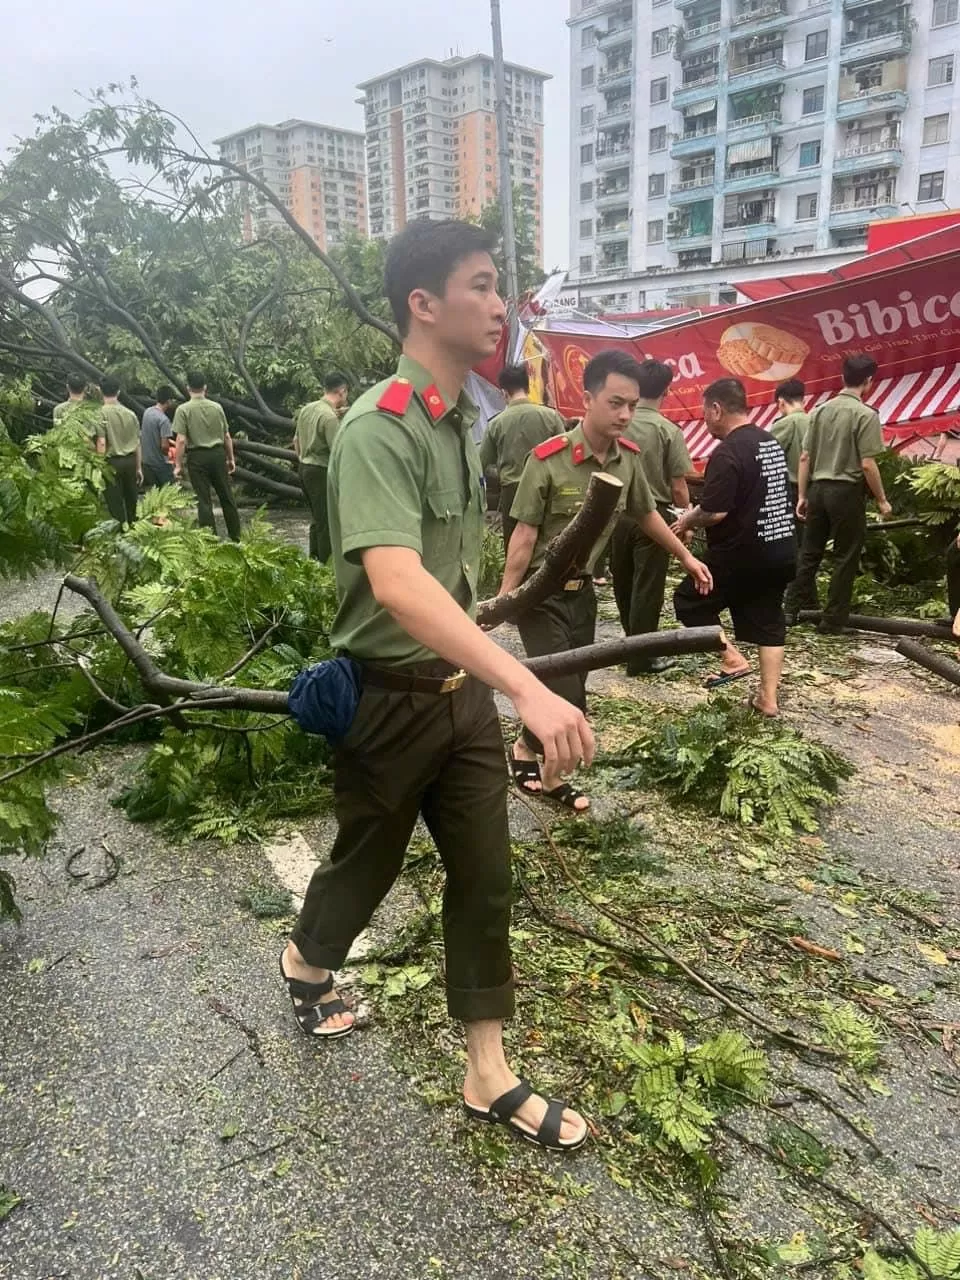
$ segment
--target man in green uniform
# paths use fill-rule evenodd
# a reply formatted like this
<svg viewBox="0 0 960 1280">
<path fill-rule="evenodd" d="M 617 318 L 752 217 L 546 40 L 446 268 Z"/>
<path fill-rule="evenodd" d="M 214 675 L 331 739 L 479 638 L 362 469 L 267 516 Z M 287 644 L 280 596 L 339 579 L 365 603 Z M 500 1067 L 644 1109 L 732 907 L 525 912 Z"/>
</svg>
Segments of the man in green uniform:
<svg viewBox="0 0 960 1280">
<path fill-rule="evenodd" d="M 385 285 L 404 345 L 397 375 L 359 397 L 339 429 L 331 456 L 328 481 L 331 540 L 340 605 L 330 642 L 360 665 L 362 692 L 352 725 L 334 752 L 334 790 L 338 832 L 328 863 L 314 873 L 291 941 L 280 959 L 300 1029 L 314 1038 L 345 1035 L 354 1019 L 333 989 L 333 973 L 398 875 L 418 815 L 427 823 L 446 872 L 443 919 L 448 1012 L 466 1024 L 467 1066 L 463 1100 L 470 1116 L 511 1126 L 544 1146 L 572 1150 L 587 1136 L 583 1117 L 537 1095 L 509 1069 L 504 1054 L 501 1024 L 513 1014 L 514 996 L 508 931 L 512 890 L 503 744 L 491 687 L 509 696 L 523 722 L 543 740 L 550 765 L 568 772 L 593 755 L 593 737 L 581 713 L 553 694 L 474 622 L 483 512 L 480 461 L 471 433 L 478 411 L 462 390 L 472 366 L 495 351 L 504 319 L 488 233 L 470 224 L 421 220 L 410 222 L 388 248 Z"/>
<path fill-rule="evenodd" d="M 52 414 L 52 420 L 55 426 L 71 411 L 77 406 L 84 403 L 84 394 L 86 386 L 86 381 L 81 375 L 71 374 L 66 378 L 66 387 L 68 394 L 68 399 L 57 404 L 54 408 Z"/>
<path fill-rule="evenodd" d="M 775 400 L 780 416 L 770 428 L 770 432 L 782 447 L 786 456 L 793 507 L 795 512 L 799 499 L 798 479 L 800 460 L 809 424 L 809 416 L 804 410 L 805 385 L 799 379 L 791 379 L 780 385 L 775 391 Z M 798 547 L 802 544 L 803 524 L 797 516 L 795 521 Z"/>
<path fill-rule="evenodd" d="M 625 352 L 610 350 L 593 357 L 584 370 L 584 418 L 579 426 L 534 448 L 527 460 L 511 513 L 516 523 L 510 544 L 500 593 L 516 589 L 542 563 L 548 543 L 566 526 L 581 506 L 592 476 L 601 471 L 622 482 L 617 509 L 593 549 L 581 575 L 565 583 L 563 589 L 520 616 L 517 623 L 528 656 L 555 653 L 594 643 L 597 608 L 592 573 L 621 515 L 637 522 L 647 537 L 674 556 L 704 590 L 710 590 L 710 574 L 670 530 L 657 509 L 641 464 L 639 446 L 621 433 L 628 427 L 639 400 L 642 371 L 637 361 Z M 512 749 L 511 765 L 515 780 L 521 789 L 538 792 L 579 813 L 590 804 L 546 759 L 541 773 L 536 760 L 545 753 L 535 733 L 528 724 Z M 582 711 L 586 708 L 586 675 L 575 674 L 547 679 L 548 686 Z"/>
<path fill-rule="evenodd" d="M 217 532 L 211 499 L 211 488 L 215 491 L 219 499 L 229 539 L 239 541 L 241 534 L 240 518 L 233 495 L 229 478 L 236 469 L 232 439 L 222 406 L 206 398 L 206 380 L 202 373 L 195 371 L 186 375 L 190 399 L 176 408 L 172 427 L 176 436 L 174 467 L 174 478 L 180 478 L 185 458 L 190 481 L 197 497 L 199 525 Z"/>
<path fill-rule="evenodd" d="M 527 456 L 532 448 L 553 436 L 566 430 L 566 423 L 557 411 L 545 405 L 533 403 L 529 396 L 529 374 L 525 364 L 505 366 L 497 380 L 507 399 L 507 407 L 491 420 L 481 441 L 480 456 L 485 473 L 497 472 L 499 487 L 499 509 L 504 547 L 506 552 L 514 526 L 510 513 Z"/>
<path fill-rule="evenodd" d="M 818 609 L 816 578 L 828 541 L 833 540 L 834 562 L 826 603 L 818 630 L 827 635 L 843 632 L 849 616 L 852 593 L 866 531 L 866 507 L 867 489 L 873 495 L 883 520 L 892 514 L 875 459 L 885 448 L 878 413 L 863 403 L 877 371 L 877 362 L 867 354 L 852 354 L 843 361 L 844 390 L 811 413 L 799 466 L 797 517 L 806 523 L 796 577 L 787 590 L 783 605 L 789 621 L 795 622 L 800 609 Z"/>
<path fill-rule="evenodd" d="M 324 380 L 324 396 L 303 406 L 297 415 L 293 448 L 299 459 L 299 472 L 312 517 L 309 532 L 309 556 L 325 563 L 331 555 L 331 547 L 327 509 L 327 477 L 331 447 L 340 423 L 340 414 L 347 404 L 348 384 L 346 377 L 340 373 L 331 373 Z"/>
<path fill-rule="evenodd" d="M 104 494 L 109 513 L 119 524 L 132 524 L 136 518 L 137 488 L 143 479 L 141 462 L 140 425 L 135 413 L 118 402 L 120 383 L 115 377 L 105 377 L 100 385 L 103 396 L 102 420 L 97 435 L 97 452 L 105 456 L 115 473 Z"/>
<path fill-rule="evenodd" d="M 639 463 L 660 516 L 670 525 L 676 517 L 670 507 L 684 510 L 691 504 L 686 476 L 694 469 L 681 430 L 660 413 L 663 399 L 673 379 L 673 369 L 661 362 L 647 359 L 641 363 L 640 399 L 625 436 L 639 447 Z M 621 518 L 611 538 L 611 565 L 615 597 L 621 622 L 626 636 L 658 631 L 671 552 L 646 534 L 634 519 Z M 674 665 L 671 659 L 664 658 L 634 659 L 625 667 L 629 677 L 660 672 Z"/>
</svg>

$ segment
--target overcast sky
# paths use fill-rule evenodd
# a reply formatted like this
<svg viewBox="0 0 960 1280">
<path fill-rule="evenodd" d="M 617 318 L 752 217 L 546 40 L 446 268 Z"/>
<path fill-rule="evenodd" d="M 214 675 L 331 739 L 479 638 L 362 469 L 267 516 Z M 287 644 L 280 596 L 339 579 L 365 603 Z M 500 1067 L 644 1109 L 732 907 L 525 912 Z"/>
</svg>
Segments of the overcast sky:
<svg viewBox="0 0 960 1280">
<path fill-rule="evenodd" d="M 165 0 L 160 6 L 137 0 L 25 0 L 5 7 L 4 30 L 6 53 L 0 85 L 0 146 L 34 130 L 33 115 L 55 104 L 71 112 L 79 106 L 74 92 L 137 76 L 143 93 L 181 115 L 206 142 L 260 120 L 271 123 L 298 116 L 341 127 L 363 128 L 363 111 L 356 103 L 356 83 L 418 58 L 492 51 L 488 0 L 267 0 L 263 3 L 236 3 L 231 0 Z M 568 37 L 565 0 L 502 0 L 505 58 L 553 74 L 545 89 L 545 266 L 567 265 Z"/>
</svg>

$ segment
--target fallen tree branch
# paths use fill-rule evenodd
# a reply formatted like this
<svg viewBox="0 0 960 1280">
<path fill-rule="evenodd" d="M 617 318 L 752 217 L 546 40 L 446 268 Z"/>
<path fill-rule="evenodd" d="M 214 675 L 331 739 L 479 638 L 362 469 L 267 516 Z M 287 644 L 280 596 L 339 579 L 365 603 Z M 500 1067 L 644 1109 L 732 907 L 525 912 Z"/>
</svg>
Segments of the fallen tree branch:
<svg viewBox="0 0 960 1280">
<path fill-rule="evenodd" d="M 291 449 L 261 443 L 243 438 L 234 437 L 234 445 L 235 451 L 244 452 L 254 455 L 260 455 L 297 464 L 299 460 L 296 453 Z"/>
<path fill-rule="evenodd" d="M 956 686 L 960 686 L 960 664 L 947 656 L 933 651 L 914 641 L 904 639 L 896 647 L 896 652 L 946 680 Z M 948 633 L 944 638 L 951 638 Z"/>
<path fill-rule="evenodd" d="M 543 563 L 538 570 L 515 590 L 480 603 L 477 610 L 477 624 L 490 629 L 505 621 L 512 621 L 560 589 L 565 581 L 581 574 L 595 543 L 601 536 L 614 513 L 623 484 L 614 477 L 598 471 L 592 476 L 582 506 L 574 518 L 548 545 Z"/>
<path fill-rule="evenodd" d="M 297 485 L 282 483 L 247 469 L 237 466 L 234 472 L 234 478 L 255 488 L 259 488 L 275 496 L 291 499 L 303 503 L 305 495 L 297 477 L 291 476 L 291 480 L 297 480 Z"/>
<path fill-rule="evenodd" d="M 646 633 L 525 660 L 524 665 L 540 678 L 564 675 L 617 665 L 638 657 L 674 656 L 723 650 L 721 627 L 699 627 Z"/>
<path fill-rule="evenodd" d="M 938 624 L 909 619 L 880 617 L 876 616 L 851 614 L 846 624 L 852 629 L 896 636 L 924 637 L 949 640 L 953 638 L 949 628 Z M 800 622 L 820 623 L 822 615 L 820 611 L 804 610 L 799 613 Z"/>
<path fill-rule="evenodd" d="M 262 474 L 265 478 L 270 479 L 277 483 L 290 485 L 296 488 L 302 486 L 298 473 L 288 465 L 269 458 L 263 457 L 235 444 L 235 450 L 242 461 L 251 463 L 256 469 L 256 474 Z"/>
</svg>

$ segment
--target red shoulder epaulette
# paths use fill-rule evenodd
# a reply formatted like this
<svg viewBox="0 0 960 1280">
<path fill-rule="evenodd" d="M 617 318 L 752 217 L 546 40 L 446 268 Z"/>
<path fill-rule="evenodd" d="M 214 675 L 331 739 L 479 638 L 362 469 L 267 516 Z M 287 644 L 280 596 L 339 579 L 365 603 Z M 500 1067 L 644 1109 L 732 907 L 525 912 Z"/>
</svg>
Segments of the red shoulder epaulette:
<svg viewBox="0 0 960 1280">
<path fill-rule="evenodd" d="M 621 435 L 618 439 L 618 444 L 623 448 L 635 453 L 641 453 L 641 448 L 635 442 L 628 438 Z"/>
<path fill-rule="evenodd" d="M 414 389 L 412 383 L 407 379 L 398 377 L 389 384 L 377 402 L 376 408 L 398 416 L 405 414 L 410 404 Z"/>
<path fill-rule="evenodd" d="M 561 434 L 551 438 L 534 447 L 532 451 L 535 456 L 540 460 L 545 460 L 566 448 L 568 444 L 568 440 L 566 435 Z"/>
</svg>

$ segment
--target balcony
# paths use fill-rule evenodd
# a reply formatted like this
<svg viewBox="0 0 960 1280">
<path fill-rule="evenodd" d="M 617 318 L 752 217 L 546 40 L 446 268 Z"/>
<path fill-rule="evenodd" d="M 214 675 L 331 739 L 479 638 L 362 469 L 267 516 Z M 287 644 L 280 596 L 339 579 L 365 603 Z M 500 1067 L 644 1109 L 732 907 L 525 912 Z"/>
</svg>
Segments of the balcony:
<svg viewBox="0 0 960 1280">
<path fill-rule="evenodd" d="M 598 191 L 595 198 L 595 204 L 598 209 L 604 208 L 609 209 L 623 207 L 625 211 L 629 205 L 630 191 L 629 183 Z"/>
<path fill-rule="evenodd" d="M 724 232 L 740 230 L 750 230 L 757 236 L 772 234 L 776 231 L 777 223 L 774 209 L 770 208 L 761 215 L 755 216 L 725 219 L 723 226 Z"/>
<path fill-rule="evenodd" d="M 876 216 L 895 216 L 899 209 L 894 194 L 888 192 L 876 199 L 868 198 L 855 199 L 852 195 L 848 200 L 841 197 L 831 203 L 829 218 L 829 226 L 838 228 L 858 226 L 872 220 Z"/>
<path fill-rule="evenodd" d="M 749 188 L 779 179 L 779 169 L 775 161 L 766 161 L 759 164 L 739 166 L 727 170 L 725 180 L 725 191 L 749 190 Z"/>
<path fill-rule="evenodd" d="M 631 60 L 617 65 L 602 72 L 598 78 L 598 88 L 602 91 L 621 85 L 631 84 L 633 76 L 633 65 Z"/>
<path fill-rule="evenodd" d="M 883 142 L 875 142 L 859 145 L 848 145 L 836 153 L 834 164 L 834 173 L 851 172 L 880 166 L 887 167 L 899 167 L 903 161 L 903 155 L 899 139 Z"/>
<path fill-rule="evenodd" d="M 607 110 L 600 113 L 597 118 L 597 126 L 601 129 L 620 125 L 629 120 L 632 109 L 632 99 L 628 99 L 623 102 L 611 107 Z"/>
<path fill-rule="evenodd" d="M 627 142 L 620 145 L 602 149 L 597 149 L 595 156 L 595 164 L 598 171 L 604 171 L 612 169 L 629 161 L 632 155 L 631 145 Z"/>
<path fill-rule="evenodd" d="M 610 243 L 620 241 L 626 242 L 629 238 L 630 228 L 629 219 L 607 224 L 599 223 L 596 229 L 595 237 L 598 243 Z"/>
<path fill-rule="evenodd" d="M 846 58 L 869 56 L 881 56 L 893 53 L 907 53 L 911 46 L 911 28 L 895 22 L 889 23 L 871 23 L 845 33 L 841 48 L 842 55 Z"/>
<path fill-rule="evenodd" d="M 727 128 L 729 134 L 736 134 L 738 141 L 745 141 L 766 136 L 772 126 L 779 126 L 781 122 L 781 110 L 776 109 L 735 119 L 729 119 Z"/>
<path fill-rule="evenodd" d="M 781 49 L 764 58 L 748 64 L 732 62 L 729 67 L 729 78 L 737 83 L 730 87 L 736 91 L 773 82 L 782 78 L 785 68 Z"/>
<path fill-rule="evenodd" d="M 633 38 L 633 31 L 632 22 L 611 27 L 604 32 L 597 33 L 596 40 L 596 47 L 601 51 L 607 51 L 625 44 L 631 42 Z"/>
<path fill-rule="evenodd" d="M 625 259 L 619 259 L 614 262 L 608 262 L 600 263 L 596 269 L 596 276 L 606 278 L 626 278 L 632 274 L 628 263 Z"/>
<path fill-rule="evenodd" d="M 730 20 L 737 39 L 774 30 L 793 20 L 788 14 L 786 0 L 768 0 L 763 4 L 739 6 Z M 801 12 L 797 17 L 806 17 L 805 13 Z"/>
<path fill-rule="evenodd" d="M 708 127 L 677 139 L 670 144 L 670 155 L 677 158 L 706 153 L 713 151 L 717 131 L 716 122 Z"/>
<path fill-rule="evenodd" d="M 766 236 L 760 236 L 755 238 L 724 243 L 721 248 L 720 261 L 724 263 L 753 261 L 775 256 L 775 241 Z"/>
<path fill-rule="evenodd" d="M 697 40 L 716 33 L 721 27 L 721 23 L 718 16 L 716 20 L 712 20 L 708 22 L 700 22 L 696 25 L 692 25 L 685 28 L 683 32 L 685 43 L 688 45 Z"/>
<path fill-rule="evenodd" d="M 667 229 L 667 238 L 673 251 L 701 248 L 712 247 L 712 233 L 703 234 L 691 231 L 689 227 L 675 227 Z"/>
<path fill-rule="evenodd" d="M 672 105 L 678 109 L 695 103 L 706 97 L 716 97 L 716 87 L 719 76 L 717 67 L 675 89 L 672 96 Z"/>
<path fill-rule="evenodd" d="M 672 205 L 690 203 L 702 200 L 706 192 L 712 192 L 716 179 L 713 171 L 704 173 L 701 177 L 688 180 L 682 180 L 671 184 L 669 192 L 669 200 Z"/>
</svg>

